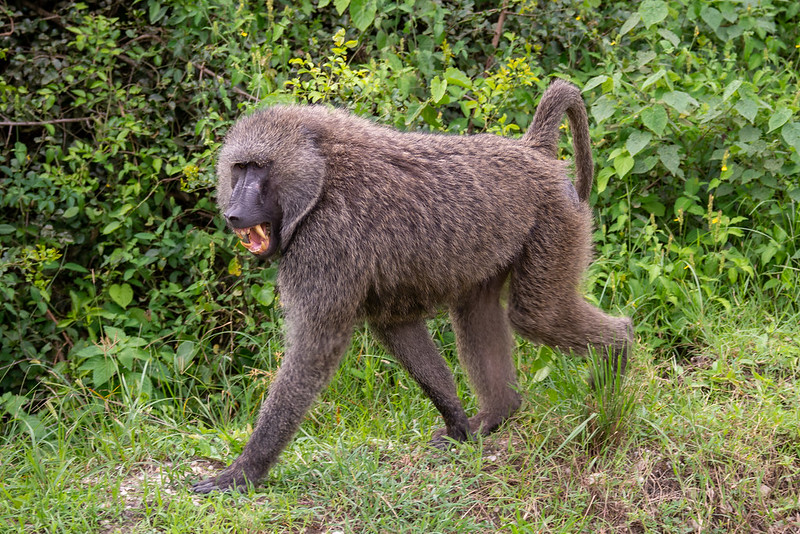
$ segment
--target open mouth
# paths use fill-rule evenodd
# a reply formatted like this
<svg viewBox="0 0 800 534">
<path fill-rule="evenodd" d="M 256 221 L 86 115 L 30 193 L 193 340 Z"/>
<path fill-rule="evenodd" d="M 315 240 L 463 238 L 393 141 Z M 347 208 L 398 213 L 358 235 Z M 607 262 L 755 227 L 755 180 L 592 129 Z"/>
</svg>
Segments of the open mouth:
<svg viewBox="0 0 800 534">
<path fill-rule="evenodd" d="M 270 231 L 270 224 L 265 222 L 253 227 L 241 229 L 234 229 L 234 231 L 240 239 L 240 243 L 253 254 L 258 255 L 263 253 L 268 249 L 270 241 L 269 235 Z"/>
</svg>

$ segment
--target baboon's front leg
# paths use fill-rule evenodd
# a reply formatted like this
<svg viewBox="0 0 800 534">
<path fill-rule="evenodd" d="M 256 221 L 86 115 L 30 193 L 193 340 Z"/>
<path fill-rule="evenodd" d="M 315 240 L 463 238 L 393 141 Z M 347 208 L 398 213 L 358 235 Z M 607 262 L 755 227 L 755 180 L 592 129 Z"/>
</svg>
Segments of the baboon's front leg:
<svg viewBox="0 0 800 534">
<path fill-rule="evenodd" d="M 289 331 L 288 347 L 281 366 L 269 389 L 269 393 L 262 407 L 253 433 L 242 453 L 231 465 L 216 476 L 194 484 L 191 489 L 198 493 L 208 493 L 214 491 L 247 491 L 248 485 L 254 485 L 263 477 L 296 432 L 303 418 L 321 390 L 331 379 L 350 340 L 351 326 L 332 322 L 305 321 L 303 326 L 294 325 Z"/>
</svg>

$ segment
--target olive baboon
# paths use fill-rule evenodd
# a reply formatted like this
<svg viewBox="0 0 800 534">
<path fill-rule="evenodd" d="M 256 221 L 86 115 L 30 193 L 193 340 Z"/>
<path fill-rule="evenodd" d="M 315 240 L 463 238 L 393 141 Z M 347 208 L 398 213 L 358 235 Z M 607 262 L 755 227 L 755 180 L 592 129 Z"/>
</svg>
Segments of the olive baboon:
<svg viewBox="0 0 800 534">
<path fill-rule="evenodd" d="M 608 316 L 585 301 L 578 287 L 591 255 L 591 213 L 588 203 L 593 170 L 586 111 L 577 87 L 556 79 L 543 95 L 527 134 L 517 140 L 487 134 L 467 136 L 403 133 L 326 107 L 278 106 L 241 118 L 228 133 L 218 159 L 218 203 L 228 223 L 252 253 L 264 258 L 280 255 L 278 283 L 287 326 L 287 350 L 244 452 L 225 471 L 192 487 L 198 493 L 244 487 L 261 479 L 297 430 L 306 411 L 335 372 L 357 322 L 366 320 L 376 337 L 420 385 L 442 415 L 446 426 L 433 439 L 465 440 L 473 433 L 490 433 L 521 405 L 512 358 L 512 329 L 537 342 L 583 353 L 593 345 L 625 363 L 632 332 L 630 319 Z M 468 420 L 457 394 L 453 376 L 427 331 L 424 321 L 439 306 L 448 306 L 457 339 L 457 350 L 479 400 L 479 412 Z M 572 132 L 576 164 L 576 185 L 567 178 L 566 164 L 557 159 L 558 128 L 566 111 Z M 501 304 L 500 291 L 509 280 L 507 307 Z"/>
</svg>

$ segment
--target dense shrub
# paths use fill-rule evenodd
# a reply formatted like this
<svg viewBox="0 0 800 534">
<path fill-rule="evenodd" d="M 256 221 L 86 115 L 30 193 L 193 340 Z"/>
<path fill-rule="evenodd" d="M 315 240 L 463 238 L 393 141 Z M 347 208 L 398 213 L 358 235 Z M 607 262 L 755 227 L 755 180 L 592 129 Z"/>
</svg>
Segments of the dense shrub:
<svg viewBox="0 0 800 534">
<path fill-rule="evenodd" d="M 496 2 L 434 2 L 430 0 L 327 0 L 296 2 L 149 0 L 129 4 L 110 0 L 96 3 L 59 2 L 0 7 L 5 30 L 0 38 L 0 108 L 6 148 L 0 155 L 0 293 L 0 391 L 10 407 L 43 376 L 78 382 L 105 394 L 133 384 L 149 396 L 172 395 L 177 387 L 209 387 L 228 371 L 239 373 L 275 351 L 263 347 L 276 331 L 274 272 L 253 269 L 224 230 L 213 205 L 213 155 L 229 123 L 245 109 L 281 101 L 332 103 L 400 128 L 518 135 L 529 123 L 536 100 L 552 76 L 563 76 L 582 86 L 590 111 L 598 172 L 592 201 L 598 209 L 598 258 L 587 287 L 606 306 L 623 307 L 670 352 L 694 341 L 693 326 L 706 305 L 729 306 L 756 286 L 780 305 L 792 305 L 798 293 L 800 137 L 798 74 L 800 64 L 799 3 L 777 0 L 757 2 L 648 0 L 641 3 L 613 2 L 508 1 L 502 26 Z"/>
</svg>

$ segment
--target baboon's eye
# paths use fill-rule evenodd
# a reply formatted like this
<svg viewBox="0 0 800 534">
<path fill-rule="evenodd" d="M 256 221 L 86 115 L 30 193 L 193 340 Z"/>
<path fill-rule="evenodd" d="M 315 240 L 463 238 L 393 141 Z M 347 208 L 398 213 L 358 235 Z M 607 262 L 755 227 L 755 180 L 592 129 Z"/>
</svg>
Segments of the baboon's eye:
<svg viewBox="0 0 800 534">
<path fill-rule="evenodd" d="M 246 168 L 246 164 L 241 162 L 239 163 L 234 164 L 234 168 L 241 170 Z"/>
</svg>

